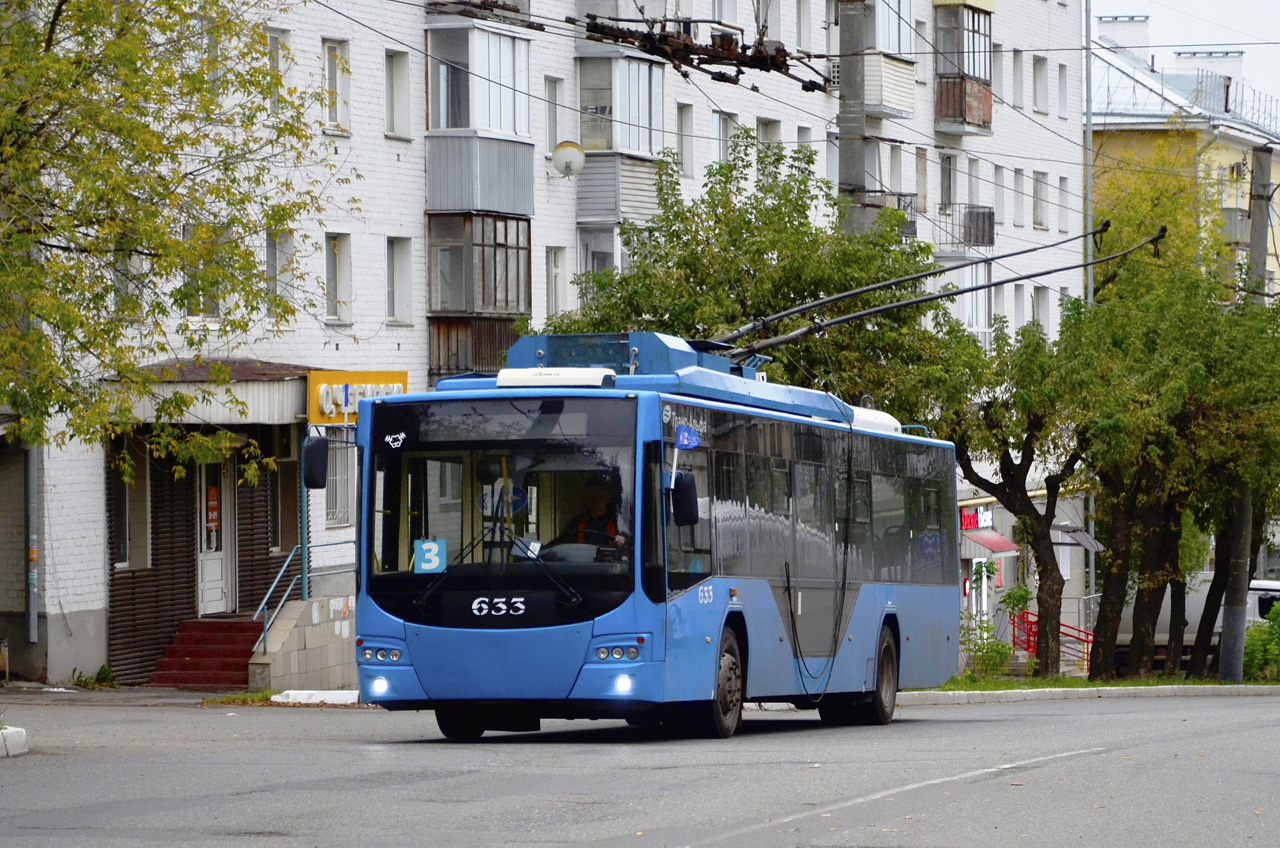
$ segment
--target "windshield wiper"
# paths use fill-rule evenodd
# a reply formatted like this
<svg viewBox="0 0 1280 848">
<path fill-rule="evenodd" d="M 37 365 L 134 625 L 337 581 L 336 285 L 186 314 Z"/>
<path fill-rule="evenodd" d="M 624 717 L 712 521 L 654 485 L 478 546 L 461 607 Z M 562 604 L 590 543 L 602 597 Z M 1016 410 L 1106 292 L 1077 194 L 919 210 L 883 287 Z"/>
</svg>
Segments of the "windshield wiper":
<svg viewBox="0 0 1280 848">
<path fill-rule="evenodd" d="M 514 546 L 518 546 L 527 561 L 534 563 L 550 581 L 566 595 L 568 604 L 575 605 L 582 602 L 582 597 L 570 584 L 565 581 L 540 557 L 539 552 L 525 540 L 517 536 L 503 524 L 498 524 L 508 535 L 512 541 Z"/>
</svg>

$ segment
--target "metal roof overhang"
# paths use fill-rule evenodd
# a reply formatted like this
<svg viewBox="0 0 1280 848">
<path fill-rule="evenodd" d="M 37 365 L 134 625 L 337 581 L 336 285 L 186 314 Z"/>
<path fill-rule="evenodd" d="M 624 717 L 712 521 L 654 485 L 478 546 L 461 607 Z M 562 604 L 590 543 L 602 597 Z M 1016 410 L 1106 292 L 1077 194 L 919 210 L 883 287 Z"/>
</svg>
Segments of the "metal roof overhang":
<svg viewBox="0 0 1280 848">
<path fill-rule="evenodd" d="M 999 559 L 1017 554 L 1020 548 L 1017 544 L 992 529 L 980 529 L 976 530 L 962 531 L 961 554 L 961 559 Z"/>
<path fill-rule="evenodd" d="M 161 380 L 151 387 L 151 395 L 136 400 L 133 413 L 142 421 L 155 421 L 157 405 L 163 400 L 179 394 L 195 396 L 203 392 L 212 392 L 212 399 L 198 400 L 174 423 L 227 425 L 264 424 L 269 425 L 292 424 L 305 417 L 307 412 L 307 375 L 311 367 L 246 360 L 222 360 L 221 364 L 229 370 L 230 382 L 222 385 L 208 381 L 209 364 L 195 365 L 188 362 L 170 363 L 155 368 L 163 370 Z"/>
</svg>

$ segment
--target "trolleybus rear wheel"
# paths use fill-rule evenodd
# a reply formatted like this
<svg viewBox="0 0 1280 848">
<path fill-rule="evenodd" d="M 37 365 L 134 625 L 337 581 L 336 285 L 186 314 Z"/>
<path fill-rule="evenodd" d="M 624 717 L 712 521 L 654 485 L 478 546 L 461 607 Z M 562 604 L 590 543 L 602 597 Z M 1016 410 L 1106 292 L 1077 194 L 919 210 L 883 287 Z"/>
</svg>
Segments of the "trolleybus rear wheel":
<svg viewBox="0 0 1280 848">
<path fill-rule="evenodd" d="M 886 626 L 882 626 L 877 651 L 877 673 L 875 687 L 869 702 L 860 705 L 860 723 L 885 725 L 891 721 L 895 710 L 898 687 L 898 657 L 896 643 L 891 630 Z"/>
<path fill-rule="evenodd" d="M 448 739 L 458 741 L 472 740 L 479 739 L 484 733 L 486 728 L 480 719 L 475 713 L 464 708 L 456 707 L 445 707 L 435 709 L 436 722 L 443 736 Z"/>
</svg>

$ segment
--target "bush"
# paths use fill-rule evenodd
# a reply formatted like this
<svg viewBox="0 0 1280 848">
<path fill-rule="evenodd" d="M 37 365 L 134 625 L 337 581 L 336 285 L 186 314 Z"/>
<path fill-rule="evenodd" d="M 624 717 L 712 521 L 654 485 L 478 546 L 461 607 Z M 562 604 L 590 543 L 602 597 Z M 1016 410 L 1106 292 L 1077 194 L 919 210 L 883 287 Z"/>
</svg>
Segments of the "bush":
<svg viewBox="0 0 1280 848">
<path fill-rule="evenodd" d="M 1011 658 L 1014 650 L 1011 644 L 994 637 L 994 625 L 989 621 L 983 621 L 967 616 L 961 627 L 961 647 L 968 656 L 973 675 L 978 678 L 992 677 L 1000 673 Z"/>
<path fill-rule="evenodd" d="M 1276 604 L 1271 609 L 1265 622 L 1257 622 L 1250 626 L 1245 634 L 1243 676 L 1246 681 L 1267 681 L 1280 679 L 1280 604 Z"/>
</svg>

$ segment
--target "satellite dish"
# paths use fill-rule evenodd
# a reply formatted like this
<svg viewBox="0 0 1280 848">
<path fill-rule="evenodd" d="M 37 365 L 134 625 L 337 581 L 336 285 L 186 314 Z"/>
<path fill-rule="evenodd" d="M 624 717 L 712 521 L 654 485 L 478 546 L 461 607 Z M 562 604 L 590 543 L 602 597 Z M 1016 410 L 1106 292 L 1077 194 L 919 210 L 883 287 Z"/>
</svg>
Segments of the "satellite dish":
<svg viewBox="0 0 1280 848">
<path fill-rule="evenodd" d="M 583 150 L 577 143 L 570 141 L 565 141 L 558 144 L 553 151 L 552 164 L 556 171 L 566 178 L 578 175 L 584 169 L 586 158 Z"/>
</svg>

